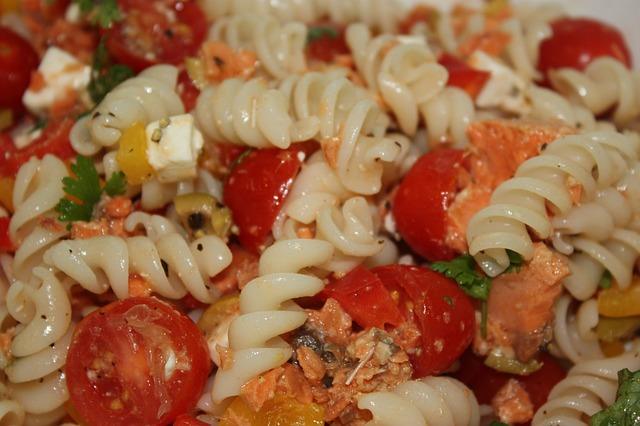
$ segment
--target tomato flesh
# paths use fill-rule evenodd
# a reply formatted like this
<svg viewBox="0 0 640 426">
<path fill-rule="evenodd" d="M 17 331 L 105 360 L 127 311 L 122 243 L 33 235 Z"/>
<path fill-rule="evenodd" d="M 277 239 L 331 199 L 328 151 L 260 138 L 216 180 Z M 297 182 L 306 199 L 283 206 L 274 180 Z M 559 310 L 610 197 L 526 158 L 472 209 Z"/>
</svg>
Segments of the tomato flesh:
<svg viewBox="0 0 640 426">
<path fill-rule="evenodd" d="M 552 36 L 540 44 L 538 68 L 546 78 L 549 70 L 567 67 L 582 70 L 595 59 L 602 56 L 610 56 L 618 60 L 630 68 L 632 64 L 629 48 L 623 36 L 616 28 L 596 20 L 587 18 L 563 18 L 552 22 Z"/>
<path fill-rule="evenodd" d="M 454 282 L 438 273 L 423 267 L 404 265 L 390 265 L 375 268 L 370 271 L 377 276 L 389 290 L 407 294 L 400 299 L 411 300 L 409 307 L 421 333 L 421 347 L 409 356 L 414 369 L 414 377 L 418 378 L 440 373 L 448 369 L 460 356 L 471 343 L 475 330 L 475 317 L 473 305 L 470 300 Z"/>
<path fill-rule="evenodd" d="M 0 170 L 0 176 L 12 176 L 16 174 L 21 166 L 34 156 L 40 158 L 47 154 L 52 154 L 63 160 L 73 157 L 75 153 L 70 143 L 69 136 L 70 131 L 74 123 L 72 119 L 67 118 L 61 121 L 53 121 L 49 123 L 40 136 L 36 138 L 33 142 L 23 149 L 17 149 L 14 144 L 11 138 L 8 134 L 0 134 Z"/>
<path fill-rule="evenodd" d="M 343 309 L 363 328 L 373 327 L 384 329 L 385 323 L 397 327 L 405 321 L 400 310 L 391 297 L 390 292 L 375 274 L 360 265 L 343 277 L 328 285 L 323 292 L 324 296 L 332 298 L 338 301 Z"/>
<path fill-rule="evenodd" d="M 9 236 L 8 230 L 10 221 L 10 217 L 0 217 L 0 252 L 8 252 L 13 250 L 13 245 Z"/>
<path fill-rule="evenodd" d="M 82 320 L 77 326 L 67 355 L 66 372 L 71 401 L 82 419 L 93 425 L 119 425 L 132 424 L 165 425 L 171 423 L 178 415 L 186 412 L 194 407 L 201 393 L 210 370 L 209 356 L 204 337 L 192 321 L 169 305 L 152 297 L 135 297 L 112 303 L 94 312 Z"/>
<path fill-rule="evenodd" d="M 461 170 L 464 155 L 463 151 L 450 149 L 439 149 L 426 154 L 419 159 L 403 179 L 399 186 L 392 205 L 392 212 L 394 216 L 398 232 L 412 249 L 421 256 L 431 261 L 452 259 L 455 255 L 454 251 L 445 244 L 445 240 L 447 229 L 447 209 L 456 195 L 459 174 Z"/>
<path fill-rule="evenodd" d="M 327 23 L 318 23 L 309 27 L 309 31 L 326 30 L 324 34 L 307 43 L 307 54 L 308 58 L 325 62 L 332 62 L 336 56 L 350 53 L 345 37 L 345 27 Z"/>
<path fill-rule="evenodd" d="M 177 91 L 180 97 L 187 112 L 193 110 L 196 104 L 200 91 L 194 84 L 192 80 L 189 76 L 186 71 L 182 71 L 179 75 L 177 86 Z"/>
<path fill-rule="evenodd" d="M 258 253 L 263 249 L 271 232 L 272 227 L 292 184 L 295 177 L 300 169 L 302 162 L 298 154 L 302 152 L 309 154 L 317 149 L 317 143 L 313 142 L 296 143 L 286 150 L 274 148 L 257 150 L 250 153 L 239 162 L 232 171 L 224 187 L 224 197 L 225 205 L 229 207 L 232 213 L 234 222 L 239 228 L 239 239 L 242 246 L 251 252 Z"/>
<path fill-rule="evenodd" d="M 23 95 L 29 85 L 32 72 L 37 69 L 39 62 L 38 56 L 34 49 L 29 42 L 13 31 L 9 28 L 0 26 L 0 110 L 5 109 L 10 109 L 16 118 L 24 111 L 22 100 Z"/>
<path fill-rule="evenodd" d="M 117 61 L 126 65 L 138 72 L 150 66 L 160 63 L 180 64 L 186 56 L 194 55 L 205 37 L 207 30 L 207 25 L 204 13 L 196 1 L 152 2 L 145 0 L 117 0 L 124 16 L 122 20 L 111 27 L 107 32 L 106 46 L 110 53 Z M 168 19 L 170 15 L 175 15 L 175 21 Z"/>
<path fill-rule="evenodd" d="M 485 71 L 473 69 L 463 61 L 452 55 L 445 53 L 438 58 L 438 63 L 447 69 L 449 76 L 447 83 L 448 86 L 457 87 L 467 92 L 471 98 L 475 99 L 482 89 L 490 77 L 490 73 Z"/>
<path fill-rule="evenodd" d="M 190 416 L 185 414 L 184 414 L 177 417 L 173 424 L 173 426 L 207 426 L 208 424 Z"/>
</svg>

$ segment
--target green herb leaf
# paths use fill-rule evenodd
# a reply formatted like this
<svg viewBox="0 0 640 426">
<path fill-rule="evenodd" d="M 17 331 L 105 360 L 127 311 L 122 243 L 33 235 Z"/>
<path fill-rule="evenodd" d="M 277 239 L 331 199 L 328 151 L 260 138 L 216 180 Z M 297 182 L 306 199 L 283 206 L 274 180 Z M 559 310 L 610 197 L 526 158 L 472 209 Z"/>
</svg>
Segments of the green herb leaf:
<svg viewBox="0 0 640 426">
<path fill-rule="evenodd" d="M 491 283 L 490 279 L 475 270 L 475 262 L 472 256 L 465 254 L 451 261 L 445 262 L 436 262 L 431 265 L 431 269 L 441 273 L 447 277 L 455 280 L 464 292 L 471 297 L 482 300 L 487 300 L 489 293 Z"/>
<path fill-rule="evenodd" d="M 599 282 L 599 287 L 603 289 L 606 289 L 611 288 L 612 282 L 612 277 L 611 273 L 607 270 L 605 270 Z"/>
<path fill-rule="evenodd" d="M 618 381 L 619 385 L 616 400 L 611 406 L 597 413 L 590 418 L 590 426 L 640 426 L 640 371 L 632 372 L 626 368 L 618 372 Z"/>
<path fill-rule="evenodd" d="M 122 16 L 118 6 L 117 0 L 73 0 L 74 3 L 77 4 L 83 14 L 89 15 L 93 23 L 98 25 L 103 28 L 109 28 L 113 23 L 122 19 Z"/>
<path fill-rule="evenodd" d="M 46 127 L 48 121 L 46 118 L 40 117 L 39 117 L 34 124 L 34 125 L 29 132 L 30 133 L 36 132 L 37 131 Z"/>
<path fill-rule="evenodd" d="M 101 40 L 94 53 L 92 65 L 91 80 L 88 87 L 88 91 L 92 100 L 98 105 L 110 91 L 125 80 L 134 76 L 134 72 L 127 66 L 119 64 L 111 65 L 109 55 L 103 40 Z"/>
<path fill-rule="evenodd" d="M 518 272 L 521 267 L 523 266 L 524 262 L 524 260 L 522 256 L 518 253 L 511 250 L 507 250 L 507 253 L 510 263 L 509 267 L 505 270 L 505 273 Z"/>
<path fill-rule="evenodd" d="M 505 423 L 504 423 L 497 421 L 493 421 L 488 425 L 491 426 L 510 426 Z"/>
<path fill-rule="evenodd" d="M 126 178 L 124 172 L 116 172 L 118 173 L 113 173 L 106 183 L 104 187 L 104 192 L 106 192 L 109 196 L 113 196 L 120 195 L 124 194 L 126 190 Z"/>
<path fill-rule="evenodd" d="M 85 204 L 78 204 L 66 198 L 61 198 L 55 208 L 56 212 L 60 213 L 59 220 L 63 222 L 90 221 L 93 209 L 93 205 Z"/>
<path fill-rule="evenodd" d="M 321 38 L 325 37 L 334 38 L 334 39 L 338 37 L 338 33 L 336 29 L 332 27 L 313 27 L 308 30 L 307 37 L 307 43 L 310 43 Z"/>
</svg>

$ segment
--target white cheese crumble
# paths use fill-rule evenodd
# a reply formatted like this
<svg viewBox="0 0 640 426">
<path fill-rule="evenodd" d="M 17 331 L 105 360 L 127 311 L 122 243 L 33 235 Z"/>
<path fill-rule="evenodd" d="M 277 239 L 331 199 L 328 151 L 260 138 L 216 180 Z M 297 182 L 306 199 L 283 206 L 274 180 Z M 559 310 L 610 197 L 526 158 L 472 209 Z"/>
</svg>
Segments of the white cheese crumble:
<svg viewBox="0 0 640 426">
<path fill-rule="evenodd" d="M 65 51 L 56 47 L 50 47 L 45 53 L 38 69 L 44 80 L 44 87 L 38 90 L 28 89 L 23 96 L 23 102 L 27 108 L 33 113 L 37 115 L 41 115 L 47 112 L 55 102 L 60 100 L 67 96 L 70 91 L 80 91 L 85 89 L 89 84 L 91 70 L 89 66 L 84 64 L 78 60 L 72 55 Z"/>
<path fill-rule="evenodd" d="M 481 51 L 477 50 L 469 58 L 469 65 L 473 68 L 489 72 L 491 76 L 475 100 L 478 107 L 496 107 L 512 113 L 523 114 L 527 114 L 529 107 L 525 95 L 527 85 L 525 81 L 512 70 L 498 59 L 491 56 Z"/>
<path fill-rule="evenodd" d="M 149 163 L 155 171 L 160 182 L 177 182 L 182 180 L 196 177 L 197 169 L 197 159 L 203 147 L 204 141 L 202 134 L 195 126 L 193 115 L 183 114 L 156 121 L 148 124 L 146 128 L 147 146 L 147 158 Z"/>
</svg>

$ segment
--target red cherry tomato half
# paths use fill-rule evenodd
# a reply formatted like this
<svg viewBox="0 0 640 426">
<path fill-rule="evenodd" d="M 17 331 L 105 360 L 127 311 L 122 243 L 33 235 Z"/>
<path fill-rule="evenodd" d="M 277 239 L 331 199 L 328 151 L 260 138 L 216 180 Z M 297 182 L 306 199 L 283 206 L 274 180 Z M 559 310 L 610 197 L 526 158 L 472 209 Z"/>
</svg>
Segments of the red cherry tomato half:
<svg viewBox="0 0 640 426">
<path fill-rule="evenodd" d="M 449 74 L 447 85 L 456 87 L 465 90 L 474 100 L 490 77 L 490 73 L 485 71 L 473 69 L 463 61 L 450 54 L 445 53 L 440 56 L 438 61 L 440 65 L 444 66 L 447 70 Z"/>
<path fill-rule="evenodd" d="M 9 236 L 8 231 L 10 221 L 10 217 L 0 217 L 0 253 L 4 252 L 8 252 L 13 250 L 13 245 Z"/>
<path fill-rule="evenodd" d="M 17 173 L 21 165 L 28 161 L 33 156 L 40 158 L 47 154 L 52 154 L 63 160 L 73 157 L 76 154 L 70 144 L 69 137 L 69 133 L 75 121 L 68 118 L 61 121 L 51 121 L 43 131 L 41 135 L 25 148 L 21 149 L 16 148 L 10 136 L 6 134 L 0 134 L 0 164 L 0 176 L 11 176 Z"/>
<path fill-rule="evenodd" d="M 546 77 L 549 70 L 566 67 L 582 70 L 596 58 L 603 56 L 610 56 L 620 61 L 631 69 L 632 62 L 629 48 L 622 35 L 616 28 L 596 20 L 587 18 L 563 18 L 555 21 L 551 24 L 553 35 L 541 43 L 538 68 Z"/>
<path fill-rule="evenodd" d="M 411 10 L 411 11 L 403 20 L 399 22 L 398 27 L 398 31 L 402 34 L 410 34 L 413 27 L 417 24 L 422 22 L 427 23 L 431 22 L 438 14 L 437 10 L 425 5 L 418 5 Z"/>
<path fill-rule="evenodd" d="M 29 85 L 32 72 L 38 67 L 39 61 L 38 56 L 34 49 L 26 40 L 16 33 L 8 28 L 0 26 L 0 110 L 5 109 L 10 109 L 16 117 L 24 111 L 22 101 L 22 97 Z"/>
<path fill-rule="evenodd" d="M 491 404 L 491 400 L 504 384 L 511 378 L 515 378 L 521 383 L 528 393 L 535 411 L 545 403 L 552 388 L 560 381 L 566 377 L 566 372 L 553 357 L 545 353 L 541 353 L 539 359 L 543 365 L 539 370 L 527 376 L 521 376 L 499 372 L 485 365 L 482 359 L 467 351 L 460 359 L 460 369 L 453 375 L 467 385 L 475 394 L 480 404 Z"/>
<path fill-rule="evenodd" d="M 470 300 L 454 282 L 438 273 L 423 267 L 404 265 L 390 265 L 375 268 L 371 270 L 391 292 L 404 293 L 400 300 L 412 301 L 404 306 L 411 310 L 411 314 L 421 333 L 421 348 L 410 356 L 414 369 L 414 377 L 418 378 L 440 373 L 449 368 L 471 343 L 475 330 L 475 318 L 474 309 Z"/>
<path fill-rule="evenodd" d="M 186 56 L 194 55 L 205 37 L 208 29 L 204 12 L 195 1 L 155 2 L 144 0 L 117 0 L 123 15 L 123 19 L 111 27 L 106 34 L 106 45 L 109 52 L 117 61 L 130 67 L 136 71 L 140 71 L 154 64 L 163 63 L 180 64 Z"/>
<path fill-rule="evenodd" d="M 454 251 L 445 245 L 445 240 L 447 229 L 447 208 L 455 197 L 457 188 L 457 180 L 463 160 L 464 151 L 449 149 L 440 149 L 428 153 L 419 159 L 407 174 L 399 186 L 392 205 L 392 210 L 396 223 L 398 232 L 412 249 L 418 254 L 431 261 L 452 259 L 455 255 Z"/>
<path fill-rule="evenodd" d="M 179 75 L 177 86 L 177 91 L 180 97 L 187 112 L 193 110 L 196 104 L 200 91 L 194 84 L 193 82 L 186 72 L 187 71 L 182 71 Z"/>
<path fill-rule="evenodd" d="M 317 149 L 318 145 L 314 142 L 296 143 L 286 150 L 273 148 L 256 150 L 248 154 L 232 171 L 224 187 L 224 203 L 231 209 L 234 222 L 239 227 L 239 240 L 244 248 L 258 254 L 267 241 L 274 223 L 291 185 L 301 166 L 302 162 L 298 154 L 302 152 L 309 154 Z"/>
<path fill-rule="evenodd" d="M 190 416 L 185 414 L 184 414 L 177 417 L 173 424 L 173 426 L 208 426 L 208 424 Z"/>
<path fill-rule="evenodd" d="M 360 265 L 343 277 L 329 284 L 323 291 L 324 296 L 336 299 L 344 310 L 363 328 L 376 327 L 384 329 L 385 323 L 397 327 L 405 321 L 400 310 L 392 298 L 389 291 L 375 274 Z"/>
<path fill-rule="evenodd" d="M 309 27 L 309 32 L 313 35 L 315 30 L 319 36 L 312 39 L 307 45 L 307 55 L 309 58 L 325 62 L 332 62 L 337 55 L 347 54 L 351 53 L 346 43 L 345 34 L 345 27 L 327 23 L 318 23 Z"/>
<path fill-rule="evenodd" d="M 180 414 L 187 412 L 194 407 L 201 393 L 210 370 L 209 356 L 204 337 L 193 322 L 170 305 L 150 297 L 135 297 L 112 303 L 94 312 L 82 320 L 77 326 L 67 355 L 66 372 L 71 401 L 82 419 L 92 425 L 165 425 L 170 423 Z"/>
</svg>

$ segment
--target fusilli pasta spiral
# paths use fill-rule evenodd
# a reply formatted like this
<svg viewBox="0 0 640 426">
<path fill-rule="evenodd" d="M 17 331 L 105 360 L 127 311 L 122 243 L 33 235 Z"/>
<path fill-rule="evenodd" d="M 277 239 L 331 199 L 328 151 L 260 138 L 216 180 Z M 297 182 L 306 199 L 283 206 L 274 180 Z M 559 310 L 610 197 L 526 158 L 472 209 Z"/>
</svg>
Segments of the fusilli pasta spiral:
<svg viewBox="0 0 640 426">
<path fill-rule="evenodd" d="M 374 420 L 367 424 L 383 426 L 418 426 L 422 425 L 453 426 L 476 426 L 480 424 L 479 406 L 473 392 L 456 379 L 445 377 L 429 377 L 418 380 L 409 381 L 399 385 L 391 392 L 376 392 L 362 395 L 358 400 L 358 408 L 371 411 Z"/>
<path fill-rule="evenodd" d="M 572 362 L 576 363 L 592 359 L 600 359 L 604 357 L 596 336 L 594 336 L 593 330 L 598 322 L 597 300 L 592 299 L 582 304 L 574 314 L 571 310 L 571 297 L 564 295 L 556 302 L 554 309 L 554 321 L 553 330 L 555 354 L 568 359 Z"/>
</svg>

